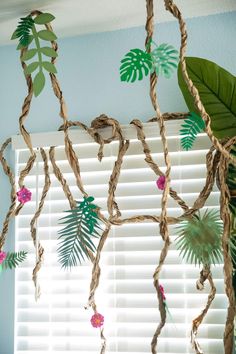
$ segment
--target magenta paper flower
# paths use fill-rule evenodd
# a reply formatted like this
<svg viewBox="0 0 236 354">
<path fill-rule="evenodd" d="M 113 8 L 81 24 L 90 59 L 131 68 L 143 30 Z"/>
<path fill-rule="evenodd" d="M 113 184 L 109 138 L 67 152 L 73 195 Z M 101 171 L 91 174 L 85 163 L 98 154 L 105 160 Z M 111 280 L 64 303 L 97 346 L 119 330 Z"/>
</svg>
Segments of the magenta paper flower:
<svg viewBox="0 0 236 354">
<path fill-rule="evenodd" d="M 161 293 L 163 301 L 164 300 L 166 300 L 165 292 L 164 291 L 164 287 L 161 285 L 159 285 L 159 289 Z"/>
<path fill-rule="evenodd" d="M 90 321 L 93 327 L 98 328 L 102 326 L 103 326 L 104 322 L 104 316 L 98 313 L 96 313 L 92 316 Z"/>
<path fill-rule="evenodd" d="M 164 190 L 166 181 L 166 179 L 164 175 L 161 176 L 157 179 L 156 184 L 158 188 L 158 189 L 163 190 Z"/>
<path fill-rule="evenodd" d="M 23 187 L 15 194 L 17 194 L 18 200 L 20 203 L 24 204 L 29 201 L 31 200 L 32 193 L 27 188 Z"/>
<path fill-rule="evenodd" d="M 6 258 L 7 257 L 7 253 L 3 251 L 0 251 L 0 264 L 2 264 Z"/>
</svg>

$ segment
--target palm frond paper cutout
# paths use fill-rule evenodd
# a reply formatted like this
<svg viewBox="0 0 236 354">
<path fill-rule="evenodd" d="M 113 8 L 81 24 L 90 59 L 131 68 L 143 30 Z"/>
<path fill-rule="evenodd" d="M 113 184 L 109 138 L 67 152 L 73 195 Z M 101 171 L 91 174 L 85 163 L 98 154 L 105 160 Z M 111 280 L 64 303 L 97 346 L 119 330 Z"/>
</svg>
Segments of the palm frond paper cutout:
<svg viewBox="0 0 236 354">
<path fill-rule="evenodd" d="M 27 256 L 27 252 L 23 251 L 19 251 L 21 252 L 8 252 L 6 257 L 2 264 L 1 265 L 3 270 L 16 268 L 21 263 L 25 260 Z"/>
<path fill-rule="evenodd" d="M 66 268 L 78 265 L 78 263 L 82 263 L 82 261 L 89 257 L 88 251 L 95 252 L 97 248 L 93 242 L 92 238 L 98 238 L 100 235 L 98 230 L 101 230 L 99 217 L 97 211 L 99 207 L 92 203 L 95 199 L 93 197 L 89 197 L 80 202 L 77 202 L 77 206 L 73 209 L 66 211 L 67 215 L 61 219 L 61 223 L 65 227 L 58 232 L 59 236 L 60 243 L 58 249 L 59 261 L 63 268 Z"/>
<path fill-rule="evenodd" d="M 178 234 L 176 241 L 177 249 L 180 250 L 180 255 L 187 261 L 196 265 L 208 265 L 220 263 L 222 260 L 222 253 L 221 240 L 223 229 L 222 223 L 220 219 L 217 211 L 211 210 L 207 210 L 202 214 L 196 214 L 190 219 L 182 221 L 176 229 Z"/>
<path fill-rule="evenodd" d="M 181 139 L 181 145 L 183 149 L 187 151 L 187 150 L 191 149 L 197 137 L 197 134 L 201 132 L 205 129 L 205 123 L 202 118 L 195 113 L 191 112 L 188 117 L 184 120 L 184 122 L 181 127 L 180 132 L 180 133 L 183 137 Z"/>
</svg>

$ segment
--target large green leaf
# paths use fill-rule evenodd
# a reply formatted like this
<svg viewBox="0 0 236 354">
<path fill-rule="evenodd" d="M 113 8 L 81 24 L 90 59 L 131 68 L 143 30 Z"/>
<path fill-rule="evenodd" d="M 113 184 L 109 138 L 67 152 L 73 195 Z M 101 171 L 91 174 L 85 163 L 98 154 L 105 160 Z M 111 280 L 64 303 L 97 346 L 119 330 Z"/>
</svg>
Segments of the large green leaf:
<svg viewBox="0 0 236 354">
<path fill-rule="evenodd" d="M 231 74 L 221 67 L 210 61 L 205 59 L 192 57 L 187 57 L 186 60 L 187 70 L 190 78 L 199 91 L 201 100 L 207 112 L 211 118 L 211 127 L 214 133 L 217 138 L 232 137 L 236 135 L 236 77 Z M 183 78 L 181 68 L 179 63 L 178 72 L 178 78 L 179 84 L 189 110 L 199 114 L 198 110 L 195 107 L 193 98 L 189 92 L 186 84 Z"/>
</svg>

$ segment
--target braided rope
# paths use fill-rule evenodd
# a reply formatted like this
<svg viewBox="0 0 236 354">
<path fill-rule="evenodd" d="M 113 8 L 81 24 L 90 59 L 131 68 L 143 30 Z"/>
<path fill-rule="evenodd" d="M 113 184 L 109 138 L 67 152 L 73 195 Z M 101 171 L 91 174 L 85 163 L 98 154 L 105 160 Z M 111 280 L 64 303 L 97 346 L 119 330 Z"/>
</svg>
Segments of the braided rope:
<svg viewBox="0 0 236 354">
<path fill-rule="evenodd" d="M 40 286 L 39 286 L 37 281 L 38 275 L 38 273 L 41 268 L 43 261 L 44 248 L 42 246 L 40 242 L 37 242 L 37 231 L 36 224 L 39 218 L 43 208 L 45 200 L 51 184 L 49 172 L 48 159 L 46 154 L 43 148 L 41 148 L 40 151 L 44 164 L 44 173 L 45 177 L 44 181 L 44 185 L 40 201 L 35 213 L 30 223 L 30 227 L 31 235 L 34 245 L 36 249 L 36 264 L 33 270 L 33 274 L 32 278 L 35 286 L 36 292 L 35 297 L 36 301 L 39 299 L 40 295 Z"/>
<path fill-rule="evenodd" d="M 10 138 L 5 141 L 1 147 L 0 152 L 0 161 L 4 172 L 8 178 L 11 186 L 11 196 L 10 194 L 11 199 L 11 203 L 3 223 L 3 227 L 0 236 L 0 250 L 2 249 L 5 243 L 7 234 L 9 229 L 9 224 L 11 219 L 14 214 L 15 207 L 16 203 L 16 194 L 15 179 L 14 175 L 3 154 L 5 150 L 9 145 L 11 143 L 11 139 Z"/>
<path fill-rule="evenodd" d="M 209 283 L 211 288 L 205 308 L 202 310 L 201 314 L 196 317 L 193 321 L 192 323 L 191 338 L 191 342 L 196 354 L 204 354 L 196 338 L 198 333 L 198 329 L 203 320 L 207 313 L 215 297 L 216 291 L 212 276 L 210 269 L 210 267 L 206 266 L 205 265 L 200 273 L 200 277 L 196 284 L 197 289 L 199 290 L 203 290 L 204 288 L 204 283 L 207 279 Z"/>
</svg>

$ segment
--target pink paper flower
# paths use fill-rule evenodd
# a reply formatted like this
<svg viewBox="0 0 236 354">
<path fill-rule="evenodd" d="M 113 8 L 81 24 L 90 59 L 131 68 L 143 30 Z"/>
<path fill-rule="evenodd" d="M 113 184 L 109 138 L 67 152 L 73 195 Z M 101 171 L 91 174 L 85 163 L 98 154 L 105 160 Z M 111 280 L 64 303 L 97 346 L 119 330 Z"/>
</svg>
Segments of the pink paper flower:
<svg viewBox="0 0 236 354">
<path fill-rule="evenodd" d="M 161 293 L 163 301 L 164 300 L 166 300 L 165 292 L 164 291 L 164 287 L 161 285 L 159 285 L 159 289 Z"/>
<path fill-rule="evenodd" d="M 7 257 L 7 253 L 3 251 L 0 251 L 0 264 L 2 264 L 6 258 Z"/>
<path fill-rule="evenodd" d="M 18 200 L 20 203 L 24 204 L 29 201 L 31 200 L 32 193 L 27 188 L 23 187 L 15 194 L 17 194 Z"/>
<path fill-rule="evenodd" d="M 92 316 L 90 321 L 93 327 L 98 328 L 102 326 L 103 326 L 104 322 L 104 316 L 98 313 L 96 313 Z"/>
<path fill-rule="evenodd" d="M 166 181 L 166 179 L 164 175 L 161 176 L 157 179 L 156 184 L 158 188 L 158 189 L 163 190 L 164 190 Z"/>
</svg>

